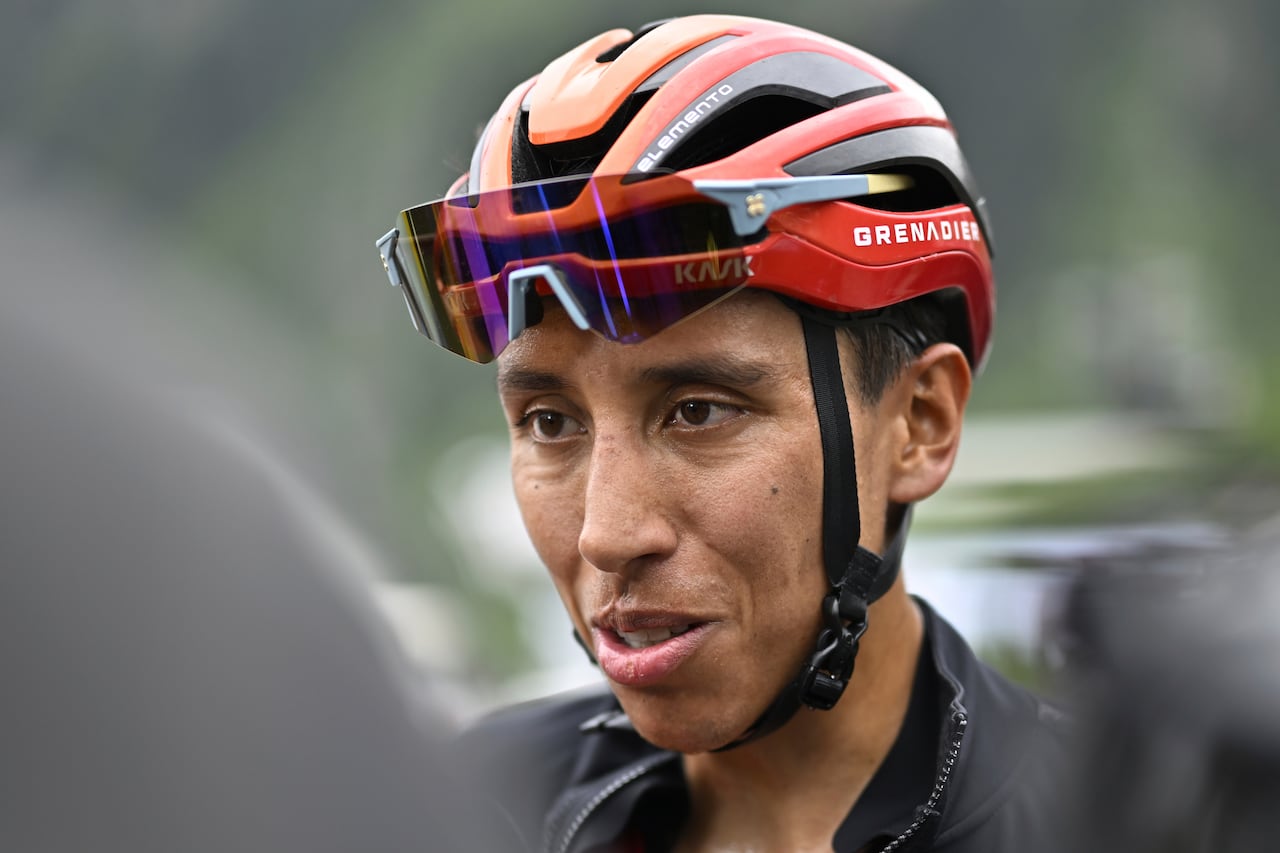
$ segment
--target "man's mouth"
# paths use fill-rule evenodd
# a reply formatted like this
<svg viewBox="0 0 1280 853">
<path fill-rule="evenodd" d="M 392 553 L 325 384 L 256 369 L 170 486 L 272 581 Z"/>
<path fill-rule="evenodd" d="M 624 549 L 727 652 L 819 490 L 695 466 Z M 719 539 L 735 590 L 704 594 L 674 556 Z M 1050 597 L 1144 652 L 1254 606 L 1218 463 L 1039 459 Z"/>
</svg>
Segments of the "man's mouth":
<svg viewBox="0 0 1280 853">
<path fill-rule="evenodd" d="M 615 631 L 618 637 L 629 647 L 635 649 L 641 649 L 653 646 L 685 633 L 690 629 L 691 624 L 684 624 L 667 627 L 663 627 L 630 631 Z"/>
<path fill-rule="evenodd" d="M 610 679 L 621 685 L 640 687 L 654 684 L 665 678 L 707 641 L 713 622 L 677 621 L 668 615 L 614 621 L 606 625 L 597 624 L 593 631 L 595 655 L 601 668 Z M 649 625 L 635 624 L 648 621 Z"/>
</svg>

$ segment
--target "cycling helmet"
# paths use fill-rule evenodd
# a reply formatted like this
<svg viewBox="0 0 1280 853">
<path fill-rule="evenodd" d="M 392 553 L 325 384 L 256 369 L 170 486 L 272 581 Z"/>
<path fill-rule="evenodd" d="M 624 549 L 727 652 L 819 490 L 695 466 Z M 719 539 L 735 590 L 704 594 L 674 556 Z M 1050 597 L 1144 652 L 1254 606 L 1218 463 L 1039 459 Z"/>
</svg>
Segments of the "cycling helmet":
<svg viewBox="0 0 1280 853">
<path fill-rule="evenodd" d="M 445 198 L 404 211 L 378 245 L 391 282 L 402 290 L 415 326 L 440 346 L 478 362 L 491 361 L 514 338 L 541 319 L 544 302 L 553 297 L 579 327 L 623 343 L 642 340 L 747 286 L 774 291 L 798 311 L 803 325 L 824 452 L 824 560 L 831 588 L 822 605 L 825 625 L 811 658 L 742 742 L 777 728 L 802 705 L 829 709 L 848 683 L 869 605 L 893 584 L 906 523 L 880 558 L 860 546 L 853 444 L 834 331 L 840 323 L 929 294 L 946 314 L 946 335 L 978 370 L 989 349 L 994 307 L 989 228 L 982 200 L 943 109 L 925 89 L 886 63 L 841 42 L 795 26 L 745 17 L 698 15 L 606 32 L 566 53 L 510 93 L 480 135 L 469 168 Z"/>
</svg>

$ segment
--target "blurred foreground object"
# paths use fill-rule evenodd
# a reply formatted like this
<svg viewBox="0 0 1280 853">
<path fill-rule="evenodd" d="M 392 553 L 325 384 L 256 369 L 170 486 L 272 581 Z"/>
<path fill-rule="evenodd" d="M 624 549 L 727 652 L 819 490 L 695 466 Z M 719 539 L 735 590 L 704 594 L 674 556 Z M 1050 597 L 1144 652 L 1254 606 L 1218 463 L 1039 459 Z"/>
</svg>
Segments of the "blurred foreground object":
<svg viewBox="0 0 1280 853">
<path fill-rule="evenodd" d="M 1138 853 L 1241 853 L 1275 849 L 1280 840 L 1280 601 L 1280 516 L 1275 516 L 1231 552 L 1189 551 L 1152 555 L 1090 568 L 1070 601 L 1067 618 L 1071 636 L 1071 653 L 1081 677 L 1083 735 L 1091 747 L 1084 754 L 1072 817 L 1077 831 L 1068 849 Z"/>
<path fill-rule="evenodd" d="M 477 838 L 466 787 L 439 734 L 423 724 L 420 683 L 405 665 L 349 568 L 311 532 L 261 461 L 210 427 L 199 405 L 181 405 L 112 359 L 111 335 L 132 338 L 124 328 L 87 337 L 88 323 L 60 324 L 47 311 L 27 310 L 18 294 L 0 317 L 0 641 L 0 849 L 7 851 L 388 851 L 496 849 Z"/>
</svg>

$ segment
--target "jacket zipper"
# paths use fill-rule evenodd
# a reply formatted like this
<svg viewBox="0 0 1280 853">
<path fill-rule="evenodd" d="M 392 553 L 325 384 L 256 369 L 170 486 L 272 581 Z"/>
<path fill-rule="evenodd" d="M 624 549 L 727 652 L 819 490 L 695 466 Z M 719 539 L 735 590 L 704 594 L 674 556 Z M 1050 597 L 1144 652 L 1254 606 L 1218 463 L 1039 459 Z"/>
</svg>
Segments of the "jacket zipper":
<svg viewBox="0 0 1280 853">
<path fill-rule="evenodd" d="M 914 821 L 895 839 L 881 849 L 880 853 L 892 853 L 903 847 L 921 828 L 930 817 L 937 812 L 937 808 L 946 790 L 951 775 L 958 760 L 961 745 L 967 726 L 967 715 L 963 712 L 958 712 L 955 719 L 957 727 L 946 756 L 939 767 L 933 790 Z"/>
<path fill-rule="evenodd" d="M 561 838 L 560 844 L 555 847 L 555 853 L 568 853 L 574 839 L 591 814 L 601 806 L 608 798 L 664 761 L 671 758 L 670 754 L 660 753 L 632 767 L 612 780 L 603 788 L 596 792 L 588 802 L 582 807 L 569 824 Z M 551 850 L 550 840 L 545 849 Z"/>
</svg>

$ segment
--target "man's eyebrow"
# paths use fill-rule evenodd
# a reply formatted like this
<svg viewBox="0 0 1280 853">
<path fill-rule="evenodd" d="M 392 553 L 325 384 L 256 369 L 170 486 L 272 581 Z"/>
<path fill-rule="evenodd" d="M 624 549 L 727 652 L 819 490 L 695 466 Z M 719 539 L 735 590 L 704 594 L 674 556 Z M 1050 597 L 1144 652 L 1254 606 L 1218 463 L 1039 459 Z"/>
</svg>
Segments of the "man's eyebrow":
<svg viewBox="0 0 1280 853">
<path fill-rule="evenodd" d="M 709 355 L 648 367 L 641 371 L 639 378 L 641 382 L 671 385 L 692 384 L 721 385 L 731 387 L 751 387 L 774 376 L 775 372 L 771 363 L 721 355 Z M 572 383 L 560 374 L 518 367 L 502 366 L 498 370 L 497 385 L 500 392 L 553 392 L 566 390 Z"/>
<path fill-rule="evenodd" d="M 561 391 L 568 387 L 569 383 L 562 377 L 553 373 L 532 370 L 516 367 L 500 367 L 497 376 L 497 384 L 500 392 L 534 391 Z"/>
<path fill-rule="evenodd" d="M 770 363 L 722 355 L 710 355 L 646 368 L 641 374 L 641 379 L 646 382 L 656 382 L 670 385 L 691 384 L 708 384 L 735 387 L 749 387 L 772 377 L 775 373 Z"/>
</svg>

